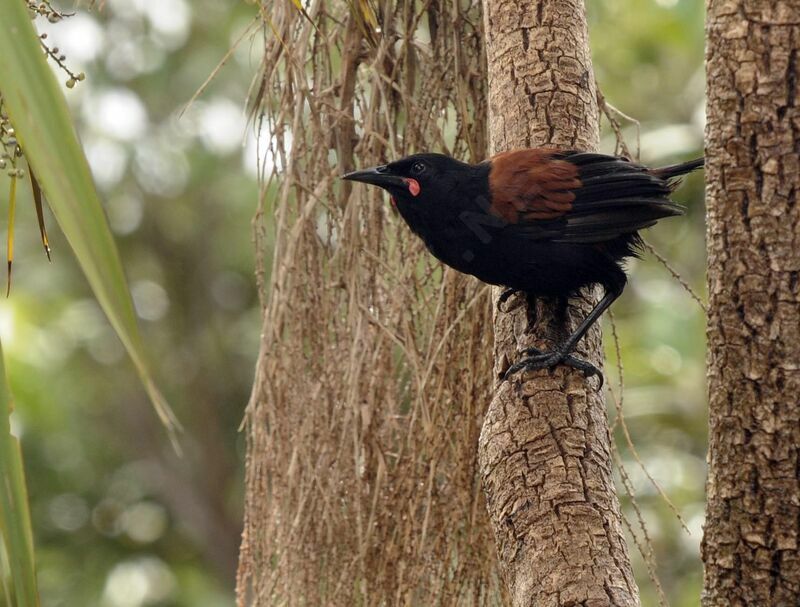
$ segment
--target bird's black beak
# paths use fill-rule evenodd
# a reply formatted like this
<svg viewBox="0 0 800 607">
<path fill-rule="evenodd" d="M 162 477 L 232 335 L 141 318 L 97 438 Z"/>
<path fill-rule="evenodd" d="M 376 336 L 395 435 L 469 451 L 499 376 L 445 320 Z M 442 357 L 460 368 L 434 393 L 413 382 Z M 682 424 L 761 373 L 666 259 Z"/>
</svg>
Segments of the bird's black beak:
<svg viewBox="0 0 800 607">
<path fill-rule="evenodd" d="M 396 188 L 407 188 L 406 181 L 404 178 L 388 173 L 386 165 L 379 166 L 349 173 L 343 176 L 342 179 L 376 185 L 385 189 Z"/>
</svg>

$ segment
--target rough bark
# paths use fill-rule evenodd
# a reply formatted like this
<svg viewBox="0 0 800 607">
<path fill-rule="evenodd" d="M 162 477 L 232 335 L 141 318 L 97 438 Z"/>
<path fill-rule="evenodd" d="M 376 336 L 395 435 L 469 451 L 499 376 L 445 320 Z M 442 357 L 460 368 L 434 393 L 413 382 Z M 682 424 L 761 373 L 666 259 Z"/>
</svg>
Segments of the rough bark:
<svg viewBox="0 0 800 607">
<path fill-rule="evenodd" d="M 707 33 L 707 181 L 709 277 L 708 362 L 710 430 L 708 496 L 703 554 L 705 565 L 704 606 L 794 606 L 800 604 L 800 557 L 797 552 L 800 517 L 800 336 L 800 208 L 796 203 L 800 183 L 797 55 L 800 38 L 800 4 L 796 1 L 749 0 L 711 0 L 708 4 Z"/>
<path fill-rule="evenodd" d="M 487 412 L 479 446 L 480 469 L 503 572 L 514 606 L 627 606 L 640 604 L 622 531 L 618 499 L 614 490 L 605 401 L 594 380 L 587 381 L 580 373 L 561 367 L 554 371 L 527 372 L 508 381 L 497 380 L 494 397 Z M 484 0 L 489 82 L 490 139 L 493 152 L 549 144 L 586 149 L 598 146 L 598 114 L 583 2 L 579 0 Z M 495 313 L 495 372 L 498 379 L 509 365 L 520 358 L 519 350 L 529 346 L 551 346 L 582 318 L 597 298 L 593 292 L 571 302 L 566 314 L 559 314 L 556 302 L 539 300 L 530 306 L 517 294 Z M 600 328 L 596 325 L 582 342 L 578 353 L 600 366 L 602 357 Z"/>
</svg>

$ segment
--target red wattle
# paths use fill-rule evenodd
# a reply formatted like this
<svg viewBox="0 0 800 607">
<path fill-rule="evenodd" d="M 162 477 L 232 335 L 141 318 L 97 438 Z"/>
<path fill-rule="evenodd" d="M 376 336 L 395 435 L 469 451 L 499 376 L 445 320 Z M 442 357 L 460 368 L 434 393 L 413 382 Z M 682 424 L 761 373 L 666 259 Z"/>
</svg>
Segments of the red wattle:
<svg viewBox="0 0 800 607">
<path fill-rule="evenodd" d="M 415 197 L 420 193 L 421 189 L 419 183 L 415 179 L 411 178 L 404 178 L 404 180 L 408 186 L 409 192 Z"/>
</svg>

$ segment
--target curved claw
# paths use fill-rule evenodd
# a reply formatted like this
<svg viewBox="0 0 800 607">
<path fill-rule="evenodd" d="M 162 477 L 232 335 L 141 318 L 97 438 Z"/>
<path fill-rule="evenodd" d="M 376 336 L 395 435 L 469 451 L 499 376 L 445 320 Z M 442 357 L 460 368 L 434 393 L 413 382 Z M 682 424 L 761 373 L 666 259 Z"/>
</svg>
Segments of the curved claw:
<svg viewBox="0 0 800 607">
<path fill-rule="evenodd" d="M 517 292 L 517 290 L 512 288 L 506 288 L 499 296 L 497 302 L 497 306 L 498 308 Z"/>
<path fill-rule="evenodd" d="M 496 303 L 497 309 L 502 312 L 509 312 L 515 308 L 510 308 L 504 309 L 504 306 L 509 299 L 514 295 L 520 292 L 519 290 L 511 288 L 506 288 L 499 296 Z"/>
<path fill-rule="evenodd" d="M 524 351 L 527 356 L 509 367 L 504 375 L 504 380 L 508 380 L 510 376 L 522 370 L 535 370 L 549 368 L 562 364 L 576 369 L 582 371 L 585 377 L 597 376 L 599 380 L 599 384 L 598 389 L 602 389 L 604 382 L 603 374 L 592 364 L 588 362 L 578 358 L 571 354 L 566 354 L 556 351 L 543 352 L 536 348 L 529 348 Z"/>
</svg>

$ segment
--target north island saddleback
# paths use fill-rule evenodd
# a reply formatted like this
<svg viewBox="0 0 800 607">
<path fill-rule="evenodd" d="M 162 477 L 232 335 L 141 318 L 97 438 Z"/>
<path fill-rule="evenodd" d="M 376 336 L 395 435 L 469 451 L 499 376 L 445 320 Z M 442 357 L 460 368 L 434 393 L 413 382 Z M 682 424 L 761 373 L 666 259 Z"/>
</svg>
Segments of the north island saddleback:
<svg viewBox="0 0 800 607">
<path fill-rule="evenodd" d="M 583 287 L 600 283 L 604 289 L 604 296 L 568 338 L 551 351 L 525 350 L 523 359 L 507 368 L 505 378 L 522 369 L 542 369 L 565 363 L 590 375 L 602 376 L 595 366 L 572 355 L 573 349 L 594 322 L 621 294 L 627 281 L 623 260 L 637 256 L 642 244 L 637 231 L 651 226 L 663 218 L 683 214 L 683 207 L 668 199 L 681 180 L 675 179 L 704 165 L 702 158 L 653 170 L 622 157 L 586 152 L 538 148 L 502 152 L 474 166 L 440 154 L 416 154 L 385 165 L 350 173 L 343 179 L 376 185 L 388 191 L 401 216 L 437 259 L 463 273 L 474 275 L 486 283 L 508 287 L 503 298 L 518 290 L 531 296 L 571 297 Z"/>
</svg>

